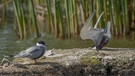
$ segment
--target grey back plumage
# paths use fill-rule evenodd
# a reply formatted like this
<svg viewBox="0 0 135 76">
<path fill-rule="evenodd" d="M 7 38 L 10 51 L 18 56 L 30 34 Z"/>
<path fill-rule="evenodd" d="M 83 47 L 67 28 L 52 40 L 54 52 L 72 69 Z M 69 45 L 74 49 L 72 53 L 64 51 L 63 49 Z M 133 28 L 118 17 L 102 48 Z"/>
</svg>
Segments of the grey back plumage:
<svg viewBox="0 0 135 76">
<path fill-rule="evenodd" d="M 21 58 L 24 58 L 37 59 L 43 56 L 45 52 L 45 46 L 36 46 L 38 45 L 31 47 L 27 49 L 24 51 L 22 51 L 18 54 L 13 57 Z"/>
</svg>

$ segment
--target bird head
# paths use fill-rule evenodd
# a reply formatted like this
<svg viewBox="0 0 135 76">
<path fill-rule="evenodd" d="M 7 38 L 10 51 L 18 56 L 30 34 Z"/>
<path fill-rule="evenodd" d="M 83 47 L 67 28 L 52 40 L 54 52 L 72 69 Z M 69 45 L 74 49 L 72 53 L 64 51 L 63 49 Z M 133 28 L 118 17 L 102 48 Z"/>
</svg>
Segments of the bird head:
<svg viewBox="0 0 135 76">
<path fill-rule="evenodd" d="M 38 41 L 36 45 L 39 46 L 45 46 L 45 43 L 42 41 Z"/>
</svg>

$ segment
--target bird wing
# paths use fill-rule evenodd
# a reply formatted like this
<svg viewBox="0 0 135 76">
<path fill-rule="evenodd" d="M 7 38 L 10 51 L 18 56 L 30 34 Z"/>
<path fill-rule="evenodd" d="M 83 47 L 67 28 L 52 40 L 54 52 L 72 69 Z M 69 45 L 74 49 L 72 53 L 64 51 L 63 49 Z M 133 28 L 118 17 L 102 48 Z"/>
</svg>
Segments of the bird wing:
<svg viewBox="0 0 135 76">
<path fill-rule="evenodd" d="M 101 18 L 104 13 L 104 10 L 100 15 L 95 25 L 94 26 L 95 30 L 96 29 L 99 22 Z"/>
<path fill-rule="evenodd" d="M 81 38 L 84 39 L 90 39 L 94 40 L 96 37 L 100 35 L 104 32 L 103 29 L 98 29 L 90 28 L 90 30 L 89 28 Z"/>
<path fill-rule="evenodd" d="M 91 26 L 89 26 L 91 20 L 95 13 L 95 10 L 88 18 L 86 22 L 82 28 L 80 34 L 81 38 L 84 39 L 85 35 L 89 28 L 90 30 L 91 28 Z"/>
<path fill-rule="evenodd" d="M 19 58 L 20 58 L 23 57 L 21 58 L 27 57 L 26 51 L 21 51 L 20 53 L 14 56 L 14 57 Z"/>
<path fill-rule="evenodd" d="M 105 35 L 110 38 L 111 38 L 111 32 L 110 31 L 111 25 L 110 21 L 108 21 L 107 26 L 105 30 Z"/>
<path fill-rule="evenodd" d="M 97 21 L 94 27 L 94 28 L 90 26 L 89 25 L 91 20 L 95 13 L 95 10 L 88 18 L 86 22 L 81 30 L 80 35 L 82 39 L 92 39 L 94 42 L 94 37 L 98 35 L 104 31 L 105 30 L 99 29 L 97 28 L 97 24 L 98 24 L 100 19 L 104 12 L 102 12 Z"/>
<path fill-rule="evenodd" d="M 20 58 L 30 58 L 31 59 L 36 58 L 43 54 L 44 54 L 44 48 L 39 46 L 35 46 L 31 47 L 27 49 L 24 51 L 22 51 L 18 54 L 13 57 Z"/>
<path fill-rule="evenodd" d="M 37 46 L 33 46 L 35 47 L 32 47 L 26 50 L 26 51 L 28 54 L 28 58 L 34 59 L 35 58 L 42 57 L 40 56 L 44 55 L 45 49 L 43 47 Z"/>
</svg>

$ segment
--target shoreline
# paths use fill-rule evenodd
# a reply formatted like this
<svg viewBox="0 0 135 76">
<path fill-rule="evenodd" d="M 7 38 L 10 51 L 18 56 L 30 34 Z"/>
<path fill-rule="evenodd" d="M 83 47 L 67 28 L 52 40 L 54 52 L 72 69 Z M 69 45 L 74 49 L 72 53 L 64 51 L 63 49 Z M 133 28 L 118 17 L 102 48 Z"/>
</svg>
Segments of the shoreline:
<svg viewBox="0 0 135 76">
<path fill-rule="evenodd" d="M 66 49 L 55 49 L 47 50 L 46 54 L 41 58 L 38 60 L 38 64 L 33 64 L 29 63 L 29 60 L 25 59 L 14 59 L 13 61 L 9 61 L 7 65 L 7 63 L 4 63 L 1 67 L 0 71 L 0 75 L 9 75 L 13 76 L 22 75 L 37 75 L 60 76 L 79 76 L 98 75 L 116 75 L 125 76 L 130 74 L 131 76 L 134 75 L 135 75 L 135 49 L 133 48 L 110 48 L 106 47 L 102 49 L 104 50 L 99 50 L 99 52 L 95 51 L 97 50 L 93 50 L 90 48 L 86 48 L 80 49 L 82 48 Z"/>
</svg>

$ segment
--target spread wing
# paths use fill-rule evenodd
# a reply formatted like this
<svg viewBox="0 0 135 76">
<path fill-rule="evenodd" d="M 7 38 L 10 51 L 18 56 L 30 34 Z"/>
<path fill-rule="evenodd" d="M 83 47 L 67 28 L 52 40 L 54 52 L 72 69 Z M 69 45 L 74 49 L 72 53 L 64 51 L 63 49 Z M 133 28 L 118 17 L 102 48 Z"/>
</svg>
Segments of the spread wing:
<svg viewBox="0 0 135 76">
<path fill-rule="evenodd" d="M 88 30 L 87 30 L 83 36 L 82 39 L 92 39 L 94 42 L 95 38 L 96 38 L 100 35 L 102 35 L 104 31 L 103 29 L 96 29 L 92 28 Z"/>
<path fill-rule="evenodd" d="M 94 24 L 94 28 L 90 26 L 89 25 L 91 20 L 95 13 L 95 10 L 88 18 L 86 22 L 81 30 L 80 35 L 82 39 L 92 39 L 94 41 L 97 35 L 98 37 L 100 34 L 101 33 L 105 30 L 101 29 L 99 29 L 98 30 L 97 25 L 100 19 L 104 12 L 102 12 L 102 13 L 99 17 L 95 25 Z"/>
<path fill-rule="evenodd" d="M 108 21 L 107 26 L 105 30 L 105 35 L 110 38 L 111 38 L 111 32 L 110 31 L 111 25 L 110 21 Z"/>
<path fill-rule="evenodd" d="M 95 10 L 88 18 L 86 22 L 82 28 L 80 34 L 80 35 L 82 39 L 86 39 L 85 36 L 87 35 L 85 35 L 89 28 L 90 30 L 91 28 L 91 26 L 89 26 L 91 20 L 95 13 Z"/>
<path fill-rule="evenodd" d="M 99 17 L 95 25 L 94 26 L 95 30 L 96 29 L 99 22 L 101 18 L 104 13 L 105 12 L 102 12 Z"/>
</svg>

